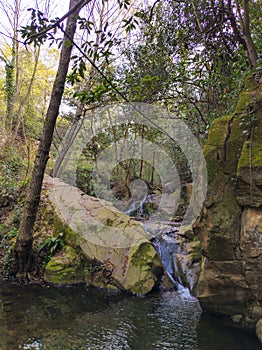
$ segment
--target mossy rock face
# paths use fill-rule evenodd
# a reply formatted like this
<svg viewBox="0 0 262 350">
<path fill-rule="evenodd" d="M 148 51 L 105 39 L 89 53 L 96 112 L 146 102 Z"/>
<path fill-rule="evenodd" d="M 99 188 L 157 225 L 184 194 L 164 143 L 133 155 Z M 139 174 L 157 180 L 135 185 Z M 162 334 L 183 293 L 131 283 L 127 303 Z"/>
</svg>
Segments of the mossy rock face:
<svg viewBox="0 0 262 350">
<path fill-rule="evenodd" d="M 261 305 L 262 299 L 261 289 L 262 229 L 262 108 L 262 70 L 249 73 L 244 88 L 240 95 L 236 109 L 233 115 L 220 118 L 212 124 L 204 150 L 208 173 L 208 191 L 204 207 L 201 216 L 194 227 L 194 231 L 199 237 L 204 258 L 196 291 L 197 296 L 203 309 L 213 312 L 234 316 L 242 315 L 240 325 L 254 326 L 257 319 L 249 315 L 250 304 Z M 234 318 L 239 320 L 239 316 Z"/>
<path fill-rule="evenodd" d="M 262 205 L 262 113 L 261 118 L 253 127 L 252 137 L 247 141 L 243 144 L 240 158 L 238 162 L 237 171 L 237 186 L 236 190 L 238 202 L 242 205 L 247 205 L 251 206 L 258 207 Z"/>
<path fill-rule="evenodd" d="M 255 95 L 254 96 L 254 91 L 243 91 L 240 95 L 237 106 L 236 107 L 235 113 L 238 114 L 244 114 L 248 107 L 250 106 Z"/>
<path fill-rule="evenodd" d="M 220 118 L 213 123 L 210 129 L 210 134 L 204 147 L 204 154 L 208 164 L 208 176 L 209 184 L 216 182 L 217 176 L 221 176 L 221 173 L 236 177 L 236 170 L 239 158 L 241 154 L 242 146 L 246 139 L 245 131 L 250 128 L 250 122 L 247 117 L 232 116 L 228 116 L 223 118 Z"/>
<path fill-rule="evenodd" d="M 222 260 L 226 259 L 230 260 L 235 258 L 237 253 L 239 225 L 241 210 L 240 206 L 236 200 L 235 195 L 237 160 L 240 155 L 243 141 L 242 125 L 236 117 L 232 116 L 228 116 L 219 119 L 213 123 L 210 129 L 210 135 L 204 148 L 204 153 L 207 164 L 208 176 L 208 190 L 205 202 L 205 214 L 196 225 L 194 229 L 201 239 L 203 254 L 211 259 Z"/>
<path fill-rule="evenodd" d="M 236 258 L 238 250 L 239 231 L 241 214 L 241 209 L 232 194 L 229 193 L 223 197 L 220 202 L 217 203 L 206 210 L 204 216 L 198 225 L 194 230 L 198 235 L 201 241 L 202 249 L 203 254 L 210 259 L 219 261 L 224 260 L 231 260 Z"/>
<path fill-rule="evenodd" d="M 112 288 L 116 287 L 121 290 L 129 292 L 133 294 L 145 294 L 151 291 L 157 282 L 158 279 L 163 272 L 162 264 L 156 251 L 150 242 L 146 241 L 137 246 L 122 248 L 110 248 L 96 245 L 91 242 L 85 242 L 80 246 L 85 256 L 91 261 L 99 261 L 102 267 L 99 272 L 89 275 L 88 283 L 93 286 L 97 286 L 101 288 Z M 109 278 L 101 275 L 103 271 L 108 272 Z"/>
<path fill-rule="evenodd" d="M 207 208 L 222 201 L 229 202 L 227 197 L 231 197 L 235 190 L 236 179 L 237 175 L 237 165 L 241 152 L 242 146 L 246 138 L 244 131 L 246 127 L 241 118 L 236 116 L 229 116 L 220 118 L 213 123 L 210 129 L 210 135 L 208 138 L 203 150 L 207 164 L 208 180 L 208 185 L 209 185 L 205 204 Z"/>
<path fill-rule="evenodd" d="M 132 252 L 130 256 L 130 261 L 128 265 L 125 278 L 123 282 L 123 285 L 125 289 L 134 294 L 145 294 L 144 290 L 151 291 L 157 282 L 158 278 L 162 275 L 163 271 L 162 265 L 160 262 L 159 257 L 151 243 L 145 242 L 139 247 L 135 248 Z"/>
<path fill-rule="evenodd" d="M 78 253 L 72 246 L 65 245 L 62 250 L 58 252 L 50 259 L 45 268 L 44 278 L 46 282 L 56 285 L 63 285 L 83 283 L 85 281 L 84 274 L 83 263 Z"/>
<path fill-rule="evenodd" d="M 261 81 L 261 69 L 258 68 L 258 69 L 249 73 L 245 80 L 245 83 L 244 88 L 240 94 L 237 105 L 235 111 L 235 115 L 240 114 L 242 115 L 247 113 L 251 106 L 253 108 L 254 104 L 258 104 L 259 103 L 262 96 Z"/>
<path fill-rule="evenodd" d="M 243 263 L 237 260 L 223 261 L 212 261 L 206 258 L 204 258 L 202 263 L 201 272 L 198 283 L 196 293 L 199 301 L 203 310 L 210 312 L 227 315 L 234 315 L 240 313 L 244 313 L 246 305 L 253 296 L 245 277 L 242 272 L 243 267 Z"/>
<path fill-rule="evenodd" d="M 233 117 L 232 115 L 228 115 L 230 116 L 226 116 L 216 119 L 212 124 L 212 126 L 209 132 L 208 136 L 207 145 L 223 148 L 226 140 L 228 136 L 228 125 L 230 124 Z"/>
<path fill-rule="evenodd" d="M 145 294 L 151 291 L 160 279 L 163 269 L 160 258 L 150 241 L 150 237 L 145 231 L 139 222 L 132 219 L 127 215 L 117 210 L 111 203 L 86 195 L 78 189 L 65 183 L 58 179 L 53 179 L 46 175 L 44 183 L 44 188 L 54 209 L 55 225 L 60 231 L 65 233 L 65 239 L 66 243 L 76 248 L 84 258 L 84 267 L 81 271 L 81 277 L 87 284 L 104 289 L 125 291 L 134 294 Z M 63 272 L 72 266 L 65 266 L 62 270 L 63 258 L 55 255 L 47 265 L 46 277 L 50 282 L 51 274 L 53 279 L 55 266 Z M 62 282 L 62 276 L 59 271 L 55 281 Z"/>
</svg>

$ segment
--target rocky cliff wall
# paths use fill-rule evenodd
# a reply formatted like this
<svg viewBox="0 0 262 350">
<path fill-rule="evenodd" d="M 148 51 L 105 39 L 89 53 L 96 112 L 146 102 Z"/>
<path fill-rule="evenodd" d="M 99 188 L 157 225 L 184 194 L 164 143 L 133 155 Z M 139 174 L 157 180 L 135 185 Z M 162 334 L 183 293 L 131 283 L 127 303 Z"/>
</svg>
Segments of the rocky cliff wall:
<svg viewBox="0 0 262 350">
<path fill-rule="evenodd" d="M 204 148 L 204 154 L 206 159 L 208 172 L 208 192 L 202 214 L 194 228 L 195 232 L 199 235 L 202 247 L 203 257 L 202 268 L 197 288 L 197 295 L 203 309 L 208 311 L 231 316 L 232 320 L 242 326 L 252 326 L 261 324 L 262 312 L 262 68 L 260 67 L 249 74 L 239 98 L 234 114 L 217 119 L 211 126 L 208 139 Z"/>
</svg>

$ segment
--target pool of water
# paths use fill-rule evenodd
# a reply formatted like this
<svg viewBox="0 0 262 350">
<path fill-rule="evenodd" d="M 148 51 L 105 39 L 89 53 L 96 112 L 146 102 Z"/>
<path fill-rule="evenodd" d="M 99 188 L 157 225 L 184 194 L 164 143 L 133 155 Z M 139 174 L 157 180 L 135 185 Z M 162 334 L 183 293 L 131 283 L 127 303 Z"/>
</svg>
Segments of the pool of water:
<svg viewBox="0 0 262 350">
<path fill-rule="evenodd" d="M 75 288 L 46 288 L 27 286 L 14 286 L 0 285 L 0 349 L 7 350 L 20 349 L 85 350 L 89 349 L 122 350 L 126 349 L 139 350 L 161 349 L 202 350 L 257 350 L 262 348 L 253 333 L 238 330 L 225 327 L 221 319 L 203 314 L 196 299 L 183 292 L 167 292 L 142 298 L 127 296 L 109 296 L 96 290 L 82 286 Z"/>
</svg>

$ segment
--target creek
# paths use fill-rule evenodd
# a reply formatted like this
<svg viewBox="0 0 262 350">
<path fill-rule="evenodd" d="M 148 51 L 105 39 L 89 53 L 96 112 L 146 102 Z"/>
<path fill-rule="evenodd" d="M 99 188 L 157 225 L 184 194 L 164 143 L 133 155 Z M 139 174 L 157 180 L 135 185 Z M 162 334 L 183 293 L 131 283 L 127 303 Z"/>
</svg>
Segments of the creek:
<svg viewBox="0 0 262 350">
<path fill-rule="evenodd" d="M 203 350 L 257 350 L 261 348 L 253 333 L 233 329 L 225 328 L 221 320 L 213 316 L 203 314 L 196 299 L 186 294 L 174 291 L 155 294 L 142 298 L 123 295 L 108 295 L 93 289 L 82 286 L 67 288 L 48 288 L 28 286 L 10 286 L 2 284 L 0 288 L 0 342 L 2 350 L 30 349 L 71 350 L 94 349 L 117 350 L 131 349 L 136 350 L 164 349 Z"/>
<path fill-rule="evenodd" d="M 2 282 L 0 286 L 0 350 L 36 349 L 57 350 L 163 350 L 171 349 L 176 350 L 261 350 L 261 345 L 257 339 L 254 332 L 228 327 L 221 318 L 203 313 L 196 298 L 190 294 L 187 288 L 183 286 L 176 272 L 175 254 L 179 248 L 176 239 L 177 226 L 175 222 L 161 225 L 144 221 L 143 225 L 153 236 L 157 232 L 153 242 L 161 257 L 167 273 L 171 281 L 175 284 L 176 288 L 152 292 L 144 297 L 137 297 L 126 294 L 109 294 L 103 291 L 82 285 L 61 288 L 24 285 L 12 285 Z M 138 205 L 135 209 L 142 215 L 143 205 Z"/>
</svg>

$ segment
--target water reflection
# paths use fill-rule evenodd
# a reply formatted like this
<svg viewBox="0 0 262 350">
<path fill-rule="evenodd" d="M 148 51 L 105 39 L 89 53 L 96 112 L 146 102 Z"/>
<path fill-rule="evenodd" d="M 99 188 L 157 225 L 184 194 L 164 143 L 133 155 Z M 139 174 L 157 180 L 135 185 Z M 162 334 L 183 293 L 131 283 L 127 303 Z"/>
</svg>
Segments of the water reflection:
<svg viewBox="0 0 262 350">
<path fill-rule="evenodd" d="M 247 331 L 228 327 L 224 327 L 222 320 L 219 318 L 214 317 L 208 314 L 202 314 L 201 319 L 199 323 L 197 329 L 199 350 L 217 350 L 226 349 L 246 350 L 250 349 L 255 350 L 262 350 L 262 345 L 258 341 L 254 333 Z"/>
<path fill-rule="evenodd" d="M 21 349 L 52 349 L 61 350 L 102 349 L 123 350 L 127 349 L 138 350 L 146 349 L 221 350 L 257 350 L 261 348 L 254 336 L 238 331 L 224 328 L 221 321 L 210 316 L 202 315 L 198 302 L 193 298 L 182 293 L 169 292 L 159 295 L 142 298 L 127 296 L 107 296 L 92 289 L 88 290 L 84 287 L 56 289 L 46 289 L 37 287 L 13 287 L 2 285 L 0 289 L 0 301 L 1 305 L 0 316 L 0 349 L 6 350 Z"/>
</svg>

